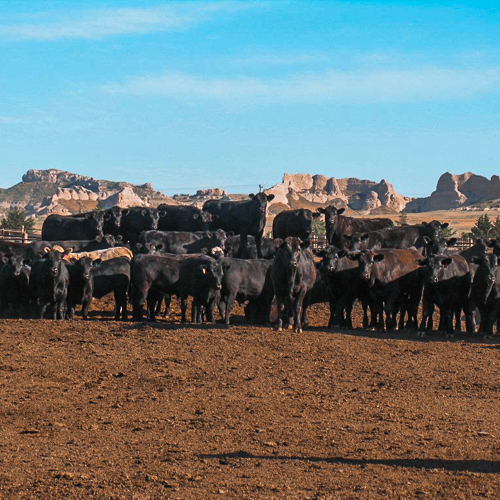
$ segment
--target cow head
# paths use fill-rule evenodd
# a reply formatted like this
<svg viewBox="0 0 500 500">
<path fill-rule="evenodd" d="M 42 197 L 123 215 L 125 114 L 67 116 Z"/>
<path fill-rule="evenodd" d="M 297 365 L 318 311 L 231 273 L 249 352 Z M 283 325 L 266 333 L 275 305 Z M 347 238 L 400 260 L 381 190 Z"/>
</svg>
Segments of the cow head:
<svg viewBox="0 0 500 500">
<path fill-rule="evenodd" d="M 339 223 L 339 218 L 337 218 L 345 212 L 345 208 L 337 208 L 332 205 L 322 208 L 318 208 L 318 213 L 325 215 L 325 222 L 327 238 L 328 242 L 332 245 L 332 238 Z"/>
<path fill-rule="evenodd" d="M 2 262 L 14 276 L 20 276 L 23 266 L 27 263 L 25 258 L 21 256 L 17 255 L 7 255 L 2 258 Z"/>
<path fill-rule="evenodd" d="M 345 234 L 343 235 L 343 239 L 347 248 L 351 251 L 355 251 L 367 249 L 367 245 L 370 237 L 368 233 L 361 234 L 357 233 L 351 235 Z"/>
<path fill-rule="evenodd" d="M 343 249 L 339 249 L 334 246 L 328 246 L 327 248 L 317 253 L 318 256 L 322 258 L 320 266 L 320 272 L 322 276 L 326 277 L 330 273 L 335 273 L 338 269 L 342 258 L 343 258 L 347 255 L 347 251 Z"/>
<path fill-rule="evenodd" d="M 437 283 L 443 279 L 445 271 L 454 260 L 450 257 L 442 255 L 433 255 L 423 259 L 417 259 L 416 262 L 419 266 L 423 267 L 425 271 L 425 280 L 429 283 Z"/>
<path fill-rule="evenodd" d="M 78 274 L 83 280 L 83 281 L 88 282 L 91 278 L 91 269 L 100 263 L 100 260 L 93 260 L 88 257 L 83 257 L 79 259 L 70 259 L 69 262 L 76 266 Z"/>
<path fill-rule="evenodd" d="M 438 240 L 434 240 L 427 236 L 422 237 L 424 241 L 424 245 L 422 253 L 424 256 L 439 255 L 444 254 L 448 247 L 451 247 L 455 245 L 457 241 L 457 238 L 451 238 L 447 240 L 443 238 L 439 238 Z"/>
<path fill-rule="evenodd" d="M 346 255 L 352 260 L 358 261 L 358 266 L 360 277 L 365 281 L 370 281 L 372 277 L 373 268 L 377 263 L 382 261 L 385 257 L 383 253 L 375 253 L 370 250 L 360 250 L 362 251 L 351 252 Z"/>
<path fill-rule="evenodd" d="M 222 281 L 223 273 L 222 268 L 219 262 L 212 258 L 207 258 L 199 263 L 196 270 L 198 282 L 203 284 L 203 287 L 218 290 L 222 289 Z"/>
<path fill-rule="evenodd" d="M 275 198 L 275 195 L 273 194 L 266 195 L 264 192 L 260 192 L 256 194 L 252 193 L 248 195 L 251 200 L 258 206 L 260 212 L 265 214 L 267 209 L 267 203 L 271 201 Z"/>
</svg>

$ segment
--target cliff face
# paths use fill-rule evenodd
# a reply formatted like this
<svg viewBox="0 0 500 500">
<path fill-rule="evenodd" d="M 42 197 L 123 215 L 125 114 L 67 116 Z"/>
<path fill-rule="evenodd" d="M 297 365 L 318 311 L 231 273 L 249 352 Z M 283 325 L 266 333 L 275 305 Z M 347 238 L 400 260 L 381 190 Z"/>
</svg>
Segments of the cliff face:
<svg viewBox="0 0 500 500">
<path fill-rule="evenodd" d="M 445 172 L 439 179 L 435 191 L 428 197 L 415 199 L 407 204 L 406 209 L 409 212 L 420 212 L 458 208 L 485 201 L 500 198 L 500 177 L 495 175 L 489 180 L 485 177 L 468 172 L 458 175 L 451 174 L 450 172 Z"/>
<path fill-rule="evenodd" d="M 68 214 L 95 209 L 99 205 L 106 208 L 116 205 L 124 207 L 135 206 L 155 206 L 161 203 L 174 203 L 172 199 L 153 189 L 152 184 L 135 185 L 128 183 L 94 179 L 94 178 L 55 169 L 43 170 L 30 169 L 23 177 L 22 182 L 0 192 L 0 210 L 4 212 L 14 208 L 24 209 L 28 215 L 44 216 L 53 213 Z"/>
<path fill-rule="evenodd" d="M 406 205 L 411 199 L 396 193 L 392 185 L 385 180 L 378 182 L 353 178 L 345 178 L 339 179 L 326 177 L 322 175 L 296 174 L 285 173 L 282 182 L 267 190 L 266 193 L 276 195 L 272 203 L 289 204 L 290 199 L 298 200 L 300 196 L 312 203 L 323 204 L 330 203 L 351 208 L 353 210 L 362 210 L 369 211 L 380 207 L 384 207 L 398 212 L 404 209 Z"/>
</svg>

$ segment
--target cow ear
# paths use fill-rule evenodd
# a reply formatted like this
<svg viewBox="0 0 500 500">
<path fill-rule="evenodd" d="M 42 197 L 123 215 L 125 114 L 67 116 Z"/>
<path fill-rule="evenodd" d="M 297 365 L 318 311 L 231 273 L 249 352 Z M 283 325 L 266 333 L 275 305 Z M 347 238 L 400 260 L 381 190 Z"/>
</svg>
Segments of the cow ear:
<svg viewBox="0 0 500 500">
<path fill-rule="evenodd" d="M 340 250 L 337 254 L 339 258 L 343 258 L 343 257 L 347 256 L 348 253 L 347 250 L 343 249 L 341 250 Z"/>
<path fill-rule="evenodd" d="M 382 262 L 380 261 L 384 260 L 385 256 L 384 254 L 376 254 L 375 256 L 374 254 L 373 261 L 376 262 Z"/>
<path fill-rule="evenodd" d="M 167 214 L 168 213 L 164 210 L 160 210 L 158 213 L 159 217 L 162 218 L 166 216 Z"/>
<path fill-rule="evenodd" d="M 121 215 L 126 215 L 130 213 L 130 210 L 128 209 L 122 209 L 121 213 L 123 214 Z"/>
<path fill-rule="evenodd" d="M 208 271 L 208 267 L 207 265 L 203 265 L 200 267 L 201 273 L 201 274 L 206 275 Z"/>
<path fill-rule="evenodd" d="M 428 236 L 423 236 L 423 239 L 426 245 L 428 245 L 432 241 L 430 237 Z"/>
<path fill-rule="evenodd" d="M 103 239 L 102 235 L 99 235 L 95 237 L 95 241 L 99 242 L 98 243 L 102 242 Z"/>
<path fill-rule="evenodd" d="M 70 259 L 66 259 L 69 263 L 74 264 L 76 264 L 78 261 L 78 259 L 74 258 L 68 258 Z"/>
<path fill-rule="evenodd" d="M 147 210 L 146 209 L 142 209 L 140 213 L 141 213 L 142 216 L 145 216 L 147 214 Z"/>
<path fill-rule="evenodd" d="M 321 213 L 317 211 L 318 212 L 313 212 L 312 215 L 313 218 L 317 218 L 321 216 Z"/>
<path fill-rule="evenodd" d="M 457 238 L 451 238 L 446 241 L 446 245 L 449 247 L 451 247 L 455 245 L 457 241 Z"/>
<path fill-rule="evenodd" d="M 102 259 L 95 259 L 94 261 L 93 259 L 91 266 L 94 267 L 100 265 L 102 263 Z"/>
<path fill-rule="evenodd" d="M 360 239 L 362 240 L 360 241 L 365 241 L 369 239 L 369 235 L 370 234 L 366 233 L 362 235 L 361 235 Z"/>
<path fill-rule="evenodd" d="M 156 244 L 155 249 L 157 251 L 161 251 L 161 250 L 163 247 L 163 243 L 161 243 L 157 245 Z"/>
<path fill-rule="evenodd" d="M 45 247 L 44 247 L 43 251 L 46 255 L 47 254 L 51 251 L 51 248 L 47 246 Z"/>
<path fill-rule="evenodd" d="M 450 224 L 446 222 L 446 223 L 441 224 L 441 229 L 446 229 L 449 225 Z"/>
<path fill-rule="evenodd" d="M 427 265 L 429 261 L 429 259 L 416 259 L 415 261 L 417 265 L 423 267 Z"/>
<path fill-rule="evenodd" d="M 88 219 L 89 219 L 93 218 L 94 214 L 94 212 L 92 212 L 84 214 L 84 217 Z"/>
<path fill-rule="evenodd" d="M 350 260 L 358 260 L 359 262 L 360 254 L 359 252 L 347 252 L 346 255 Z"/>
<path fill-rule="evenodd" d="M 317 209 L 317 212 L 320 214 L 326 214 L 326 210 L 325 208 L 321 208 L 321 207 Z"/>
<path fill-rule="evenodd" d="M 337 209 L 337 215 L 341 215 L 343 212 L 344 214 L 345 208 L 339 208 L 341 209 Z"/>
<path fill-rule="evenodd" d="M 495 240 L 493 239 L 491 240 L 487 240 L 486 243 L 488 247 L 493 248 L 495 245 Z"/>
<path fill-rule="evenodd" d="M 123 236 L 121 235 L 117 235 L 115 238 L 115 243 L 122 243 L 123 241 Z"/>
<path fill-rule="evenodd" d="M 199 218 L 199 214 L 198 213 L 194 213 L 193 215 L 193 219 L 195 219 L 195 220 Z"/>
<path fill-rule="evenodd" d="M 140 251 L 144 248 L 144 245 L 141 243 L 136 243 L 136 246 L 135 244 L 137 251 L 141 252 Z"/>
<path fill-rule="evenodd" d="M 255 197 L 256 196 L 252 193 L 247 196 L 251 199 L 254 199 Z"/>
<path fill-rule="evenodd" d="M 452 258 L 448 258 L 450 257 L 443 259 L 442 258 L 441 262 L 443 266 L 443 267 L 447 268 L 452 262 Z"/>
<path fill-rule="evenodd" d="M 301 240 L 300 244 L 301 248 L 305 249 L 309 247 L 311 242 L 310 243 L 310 239 L 306 239 L 306 240 L 302 242 Z"/>
<path fill-rule="evenodd" d="M 220 217 L 216 214 L 210 214 L 211 220 L 212 221 L 214 221 L 218 219 Z"/>
<path fill-rule="evenodd" d="M 271 194 L 267 195 L 267 200 L 268 202 L 272 201 L 275 197 L 275 195 L 274 194 Z"/>
<path fill-rule="evenodd" d="M 3 256 L 2 259 L 1 259 L 4 264 L 7 264 L 9 259 L 7 256 Z"/>
<path fill-rule="evenodd" d="M 107 213 L 109 214 L 105 214 L 103 218 L 106 222 L 107 221 L 111 219 L 111 214 Z"/>
<path fill-rule="evenodd" d="M 28 259 L 24 259 L 23 261 L 23 265 L 29 266 L 31 263 L 32 261 L 29 257 Z"/>
</svg>

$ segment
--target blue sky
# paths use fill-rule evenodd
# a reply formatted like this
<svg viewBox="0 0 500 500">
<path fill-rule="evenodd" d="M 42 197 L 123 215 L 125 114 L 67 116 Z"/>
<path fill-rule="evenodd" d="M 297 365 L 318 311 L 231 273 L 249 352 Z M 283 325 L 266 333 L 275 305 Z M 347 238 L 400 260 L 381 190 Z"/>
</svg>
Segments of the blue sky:
<svg viewBox="0 0 500 500">
<path fill-rule="evenodd" d="M 254 1 L 161 2 L 157 1 L 0 1 L 0 188 L 18 183 L 27 168 L 56 168 L 104 179 L 151 183 L 168 194 L 220 186 L 231 192 L 251 192 L 280 182 L 283 172 L 390 180 L 398 192 L 411 196 L 427 196 L 434 188 L 440 173 L 471 171 L 489 177 L 500 172 L 500 8 L 497 1 L 430 2 Z"/>
</svg>

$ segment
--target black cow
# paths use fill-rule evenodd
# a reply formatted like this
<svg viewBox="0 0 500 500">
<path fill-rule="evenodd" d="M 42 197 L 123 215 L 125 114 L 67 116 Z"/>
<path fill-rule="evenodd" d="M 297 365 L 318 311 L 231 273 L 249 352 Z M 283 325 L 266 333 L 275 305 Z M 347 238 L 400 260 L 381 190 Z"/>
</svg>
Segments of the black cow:
<svg viewBox="0 0 500 500">
<path fill-rule="evenodd" d="M 366 329 L 369 325 L 368 315 L 369 299 L 369 288 L 366 282 L 362 280 L 358 268 L 358 262 L 348 257 L 346 249 L 339 249 L 333 246 L 329 246 L 318 254 L 322 259 L 320 267 L 320 272 L 323 278 L 327 283 L 327 289 L 329 294 L 330 306 L 332 313 L 329 326 L 331 328 L 335 327 L 353 329 L 352 316 L 351 316 L 354 300 L 359 299 L 362 304 L 363 310 L 363 327 Z"/>
<path fill-rule="evenodd" d="M 29 280 L 30 268 L 25 264 L 29 263 L 21 256 L 11 255 L 2 257 L 0 262 L 2 266 L 0 270 L 0 304 L 3 312 L 11 312 L 19 316 L 28 310 L 30 297 L 29 296 Z"/>
<path fill-rule="evenodd" d="M 130 208 L 122 209 L 122 215 L 120 227 L 120 234 L 122 235 L 124 243 L 129 243 L 131 248 L 135 248 L 135 246 L 138 241 L 139 236 L 142 231 L 156 230 L 160 219 L 166 215 L 164 211 L 153 208 L 132 207 Z"/>
<path fill-rule="evenodd" d="M 149 321 L 155 321 L 156 317 L 156 310 L 157 302 L 165 295 L 174 295 L 179 296 L 179 278 L 181 265 L 184 259 L 183 256 L 171 255 L 160 255 L 140 254 L 135 256 L 130 265 L 131 289 L 131 300 L 133 308 L 133 319 L 136 321 L 141 321 L 143 316 L 143 307 L 147 302 L 148 316 Z"/>
<path fill-rule="evenodd" d="M 82 311 L 83 320 L 88 318 L 88 309 L 93 293 L 93 284 L 92 267 L 97 266 L 101 260 L 93 260 L 88 257 L 83 257 L 77 260 L 71 259 L 66 264 L 69 274 L 69 281 L 67 299 L 67 319 L 74 319 L 75 308 L 77 304 L 83 304 Z"/>
<path fill-rule="evenodd" d="M 24 259 L 28 259 L 32 258 L 29 250 L 30 246 L 19 242 L 12 242 L 8 241 L 0 240 L 0 261 L 3 257 L 18 256 Z"/>
<path fill-rule="evenodd" d="M 267 321 L 268 319 L 274 292 L 270 278 L 270 268 L 272 264 L 272 260 L 258 259 L 249 260 L 226 257 L 220 260 L 223 273 L 221 293 L 219 304 L 221 315 L 226 325 L 230 325 L 230 317 L 235 300 L 241 304 L 246 301 L 255 302 L 259 302 L 260 314 L 265 317 L 266 315 L 265 310 L 267 306 Z M 249 311 L 253 309 L 257 306 L 250 306 Z"/>
<path fill-rule="evenodd" d="M 440 237 L 440 231 L 448 226 L 448 223 L 441 224 L 439 221 L 433 221 L 429 223 L 424 222 L 418 225 L 406 225 L 395 227 L 386 228 L 362 234 L 356 233 L 349 235 L 344 235 L 345 240 L 349 242 L 349 248 L 351 251 L 368 249 L 373 250 L 384 248 L 405 249 L 413 246 L 419 251 L 423 251 L 423 249 L 431 243 L 428 242 L 436 243 Z"/>
<path fill-rule="evenodd" d="M 255 238 L 252 236 L 248 236 L 247 241 L 247 245 L 242 254 L 241 249 L 241 239 L 240 235 L 230 235 L 226 237 L 224 252 L 226 257 L 235 257 L 238 255 L 244 259 L 258 259 L 257 248 L 255 242 Z M 261 243 L 262 259 L 273 259 L 275 256 L 277 251 L 283 240 L 263 237 Z"/>
<path fill-rule="evenodd" d="M 308 308 L 305 299 L 307 294 L 313 287 L 316 280 L 316 269 L 312 253 L 307 247 L 307 242 L 303 243 L 299 238 L 289 237 L 284 240 L 277 253 L 271 268 L 271 275 L 278 308 L 278 318 L 277 328 L 280 332 L 284 326 L 289 326 L 292 317 L 294 332 L 302 332 L 302 321 L 303 309 Z"/>
<path fill-rule="evenodd" d="M 460 251 L 459 254 L 470 264 L 474 262 L 474 258 L 478 257 L 482 257 L 487 254 L 489 249 L 495 246 L 495 240 L 490 240 L 483 238 L 478 238 L 473 246 L 464 250 Z"/>
<path fill-rule="evenodd" d="M 351 235 L 355 233 L 363 233 L 380 229 L 394 226 L 393 220 L 386 218 L 375 218 L 371 219 L 350 217 L 342 215 L 346 209 L 342 208 L 338 209 L 331 205 L 317 210 L 325 216 L 325 220 L 327 240 L 329 245 L 333 245 L 339 248 L 343 248 L 344 244 L 343 235 Z"/>
<path fill-rule="evenodd" d="M 312 232 L 312 220 L 321 216 L 321 212 L 313 212 L 308 209 L 301 208 L 301 209 L 283 211 L 276 215 L 273 221 L 273 238 L 277 238 L 284 239 L 290 236 L 299 238 L 304 241 L 309 240 Z"/>
<path fill-rule="evenodd" d="M 199 253 L 203 251 L 209 251 L 216 247 L 224 248 L 226 237 L 226 233 L 222 230 L 193 232 L 171 231 L 165 231 L 153 230 L 151 231 L 145 231 L 140 234 L 139 243 L 143 245 L 149 244 L 157 251 L 162 253 L 181 254 L 190 254 Z"/>
<path fill-rule="evenodd" d="M 243 252 L 247 245 L 247 236 L 252 234 L 255 238 L 258 258 L 262 258 L 261 242 L 266 223 L 266 219 L 267 203 L 275 198 L 273 194 L 267 195 L 261 192 L 255 195 L 251 193 L 249 196 L 250 200 L 232 201 L 208 200 L 203 206 L 203 210 L 217 216 L 216 220 L 212 222 L 212 229 L 222 229 L 227 232 L 232 231 L 233 233 L 241 235 L 241 251 Z"/>
<path fill-rule="evenodd" d="M 37 313 L 37 317 L 42 319 L 48 311 L 52 319 L 65 319 L 66 301 L 69 282 L 69 273 L 63 259 L 64 254 L 56 250 L 48 250 L 41 259 L 35 261 L 31 270 L 29 285 L 30 296 L 38 308 Z"/>
<path fill-rule="evenodd" d="M 42 229 L 41 239 L 46 241 L 65 240 L 90 240 L 98 236 L 103 236 L 104 213 L 100 211 L 93 211 L 81 217 L 71 216 L 66 216 L 54 214 L 48 216 L 43 222 Z"/>
<path fill-rule="evenodd" d="M 122 211 L 121 207 L 117 206 L 114 206 L 110 208 L 103 210 L 103 233 L 115 236 L 120 235 L 119 231 L 121 223 Z M 85 217 L 93 213 L 91 212 L 87 212 L 72 215 L 75 217 Z"/>
<path fill-rule="evenodd" d="M 210 230 L 210 224 L 215 218 L 209 213 L 194 206 L 159 204 L 158 210 L 163 211 L 167 214 L 158 221 L 158 230 L 165 231 L 187 231 L 191 232 L 200 231 L 206 231 Z"/>
<path fill-rule="evenodd" d="M 500 332 L 499 326 L 500 314 L 500 269 L 497 256 L 493 254 L 485 254 L 481 256 L 472 258 L 473 263 L 477 265 L 471 286 L 470 299 L 471 314 L 475 307 L 478 309 L 481 316 L 481 322 L 479 330 L 484 336 L 488 337 L 493 334 L 493 325 L 497 321 L 497 333 Z M 471 322 L 472 332 L 475 332 L 475 326 L 472 315 Z"/>
<path fill-rule="evenodd" d="M 450 255 L 435 255 L 424 259 L 420 259 L 416 262 L 425 269 L 425 288 L 423 298 L 423 310 L 422 319 L 419 330 L 419 335 L 423 336 L 433 330 L 432 318 L 435 304 L 440 308 L 440 329 L 445 329 L 450 337 L 456 331 L 460 332 L 461 328 L 460 316 L 462 310 L 465 312 L 468 332 L 472 330 L 469 300 L 471 281 L 471 274 L 469 265 L 463 257 L 457 254 Z M 455 319 L 455 330 L 453 326 L 453 315 Z"/>
<path fill-rule="evenodd" d="M 216 300 L 219 296 L 221 288 L 222 276 L 222 269 L 220 263 L 211 257 L 204 255 L 197 254 L 184 258 L 180 268 L 179 283 L 179 296 L 181 303 L 181 321 L 185 323 L 186 319 L 187 301 L 189 295 L 193 296 L 191 318 L 193 323 L 202 323 L 205 312 L 209 322 L 214 323 L 214 318 L 213 313 Z"/>
<path fill-rule="evenodd" d="M 127 300 L 131 277 L 131 265 L 130 260 L 126 257 L 119 257 L 107 260 L 92 268 L 92 273 L 93 289 L 92 296 L 99 299 L 112 292 L 113 292 L 115 301 L 115 312 L 114 317 L 117 322 L 120 318 L 127 321 Z M 86 297 L 82 304 L 82 310 L 86 315 L 89 309 L 90 301 Z"/>
<path fill-rule="evenodd" d="M 55 245 L 65 249 L 71 249 L 72 253 L 87 252 L 115 247 L 115 237 L 109 234 L 102 236 L 97 236 L 93 239 L 89 240 L 72 240 L 50 241 L 37 240 L 32 242 L 29 246 L 28 257 L 34 259 L 43 256 L 45 247 L 52 249 Z"/>
<path fill-rule="evenodd" d="M 358 271 L 360 276 L 369 286 L 370 299 L 372 312 L 372 321 L 377 329 L 384 330 L 393 330 L 396 325 L 397 313 L 400 312 L 399 328 L 401 329 L 407 326 L 417 326 L 417 317 L 418 307 L 422 295 L 423 281 L 423 275 L 417 262 L 422 259 L 422 255 L 413 248 L 409 249 L 382 249 L 376 253 L 370 250 L 364 250 L 348 254 L 349 258 L 358 261 Z M 408 324 L 404 322 L 406 313 L 408 313 Z M 385 326 L 384 323 L 383 312 L 385 312 Z"/>
</svg>

